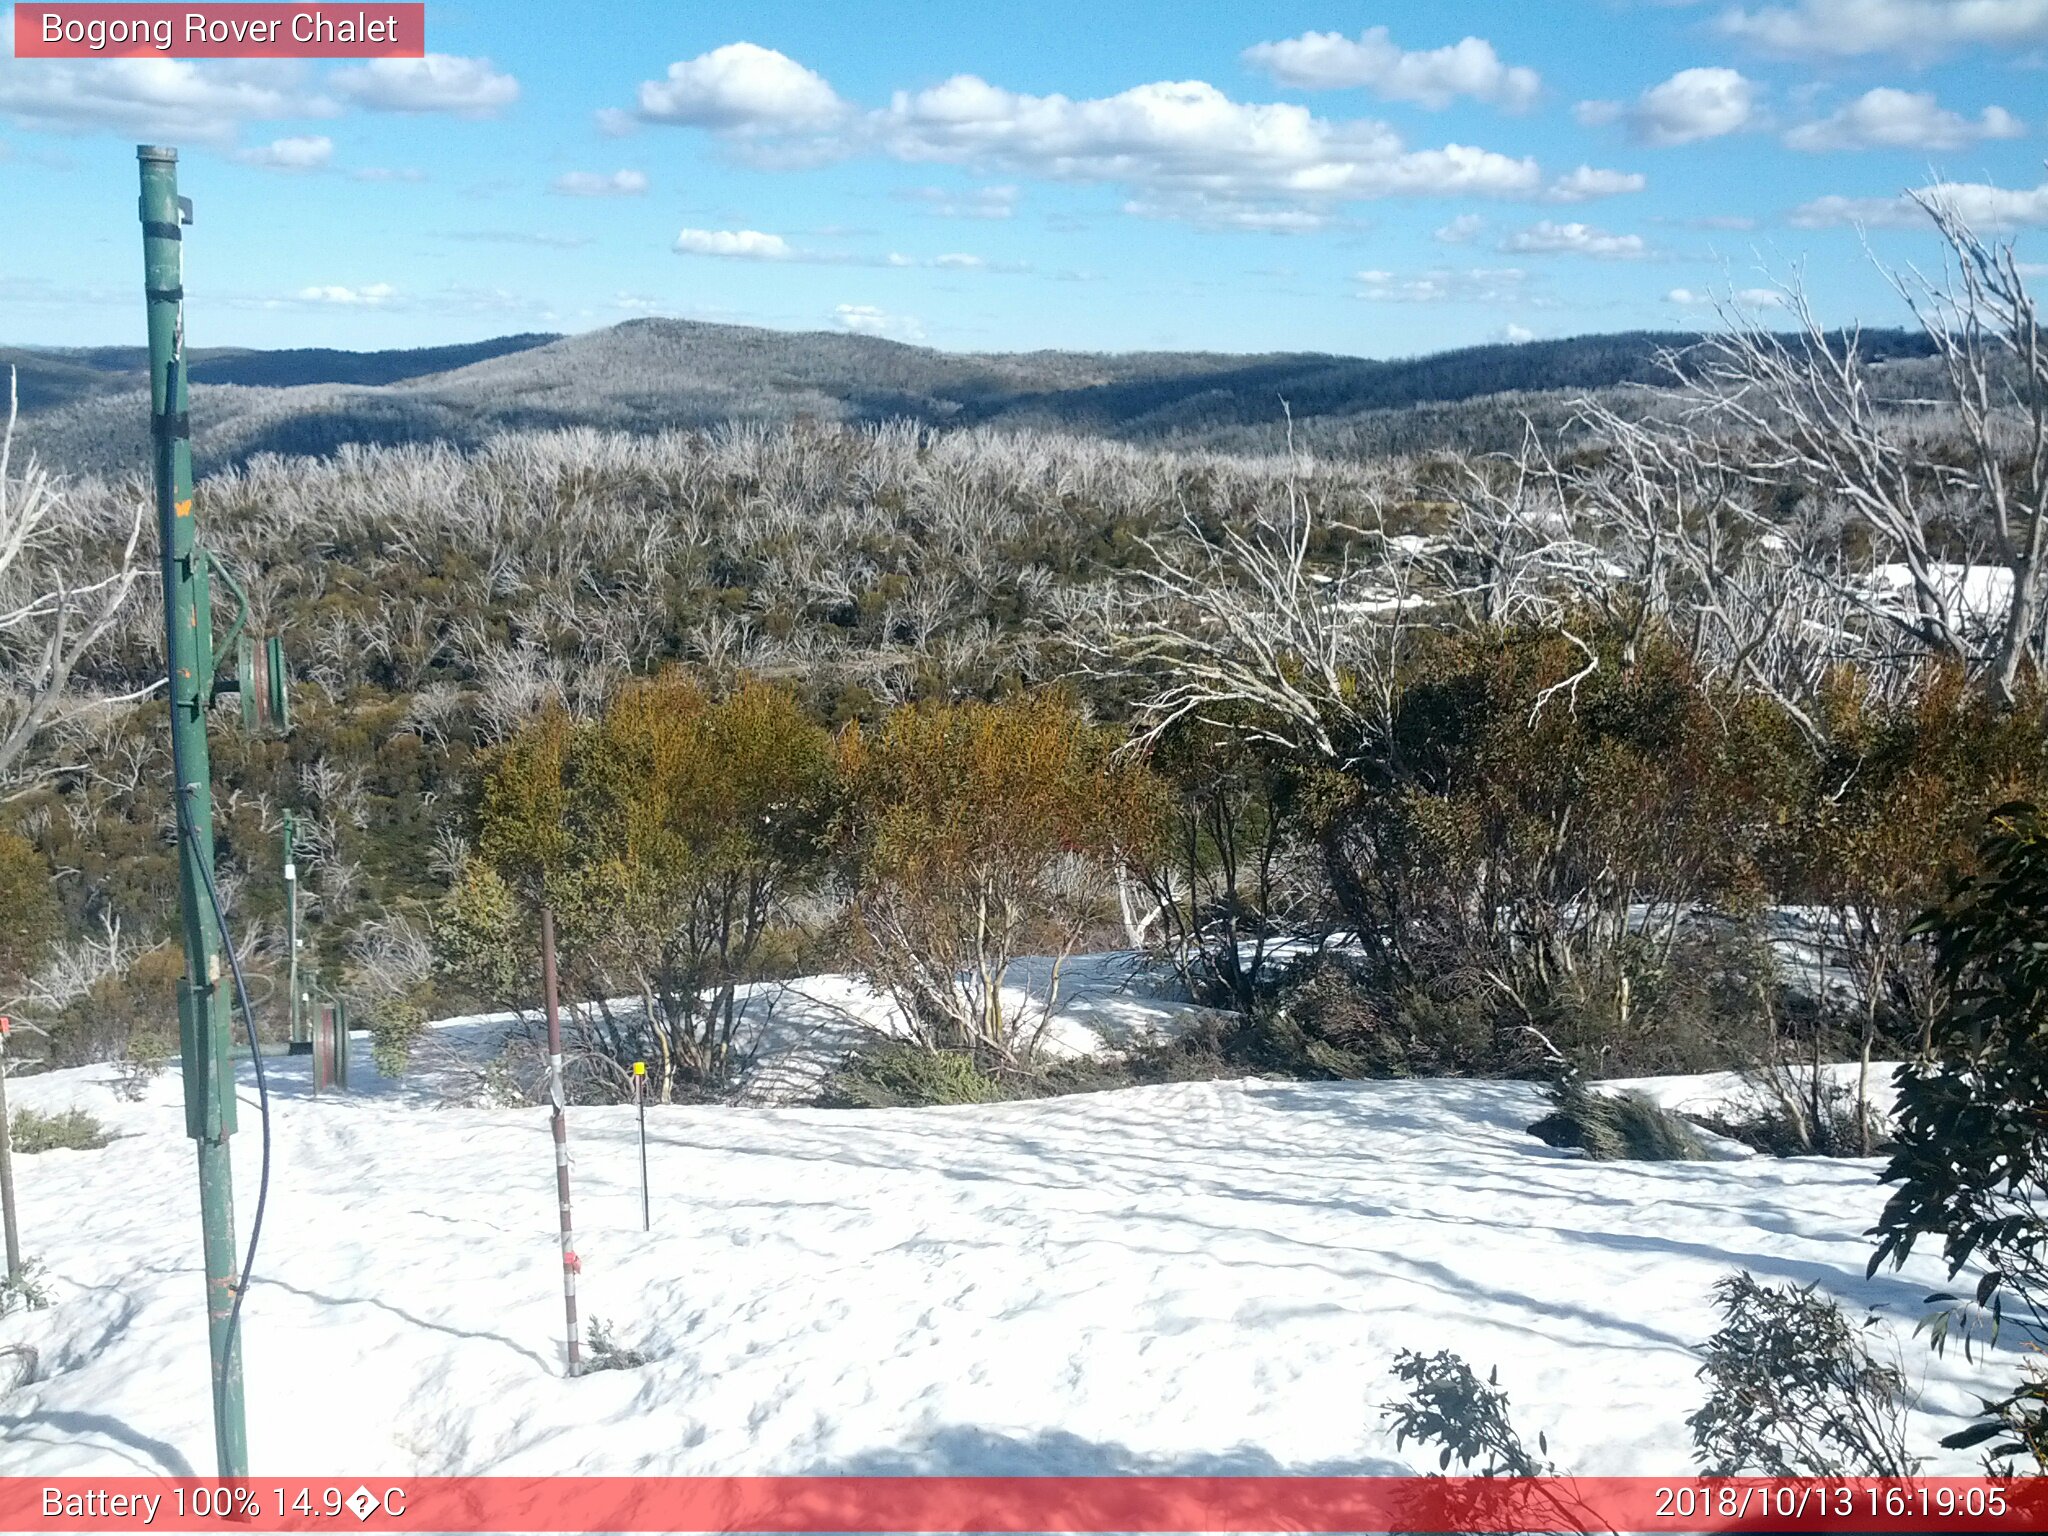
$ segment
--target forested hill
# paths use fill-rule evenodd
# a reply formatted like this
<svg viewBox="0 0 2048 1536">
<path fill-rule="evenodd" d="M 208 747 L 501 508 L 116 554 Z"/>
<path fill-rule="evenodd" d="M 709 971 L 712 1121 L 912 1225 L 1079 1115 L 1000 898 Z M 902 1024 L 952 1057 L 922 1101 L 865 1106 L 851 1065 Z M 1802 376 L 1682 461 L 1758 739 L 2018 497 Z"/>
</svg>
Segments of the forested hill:
<svg viewBox="0 0 2048 1536">
<path fill-rule="evenodd" d="M 585 425 L 641 432 L 730 421 L 868 421 L 906 416 L 935 424 L 1057 429 L 1120 437 L 1236 446 L 1271 445 L 1287 411 L 1314 441 L 1364 448 L 1475 442 L 1516 420 L 1516 411 L 1466 403 L 1596 390 L 1660 379 L 1662 354 L 1698 339 L 1690 334 L 1635 332 L 1466 348 L 1412 359 L 1378 360 L 1313 353 L 950 353 L 856 334 L 788 332 L 649 318 L 567 338 L 526 334 L 459 346 L 361 353 L 323 349 L 194 351 L 194 446 L 202 473 L 265 452 L 322 454 L 348 442 L 479 441 L 506 430 Z M 48 350 L 0 347 L 0 365 L 18 367 L 27 447 L 65 469 L 119 473 L 146 461 L 143 353 L 130 348 Z M 1924 338 L 1890 330 L 1864 333 L 1863 345 L 1879 358 L 1925 357 Z"/>
</svg>

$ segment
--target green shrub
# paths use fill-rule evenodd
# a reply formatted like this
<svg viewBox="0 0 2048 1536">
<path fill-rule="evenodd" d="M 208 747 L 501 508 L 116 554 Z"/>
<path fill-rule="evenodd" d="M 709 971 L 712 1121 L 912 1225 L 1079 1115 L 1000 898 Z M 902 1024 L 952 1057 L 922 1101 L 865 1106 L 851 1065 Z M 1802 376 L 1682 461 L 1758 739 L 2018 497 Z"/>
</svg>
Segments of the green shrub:
<svg viewBox="0 0 2048 1536">
<path fill-rule="evenodd" d="M 611 1325 L 593 1316 L 587 1329 L 587 1352 L 581 1365 L 581 1373 L 585 1375 L 601 1371 L 639 1368 L 647 1364 L 649 1356 L 643 1351 L 618 1345 L 614 1340 Z"/>
<path fill-rule="evenodd" d="M 854 890 L 847 925 L 859 974 L 898 1007 L 917 1043 L 931 1050 L 972 1050 L 979 1062 L 1014 1071 L 1029 1068 L 1058 999 L 1058 976 L 1020 1005 L 1006 997 L 1001 984 L 1013 962 L 1032 955 L 1065 959 L 1106 915 L 1106 896 L 1126 849 L 1147 838 L 1158 795 L 1148 770 L 1119 755 L 1120 734 L 1091 724 L 1067 695 L 1046 690 L 994 703 L 924 704 L 896 709 L 872 734 L 850 729 L 839 738 L 839 770 L 848 794 L 842 835 Z"/>
<path fill-rule="evenodd" d="M 1011 1096 L 994 1076 L 979 1069 L 967 1052 L 930 1049 L 910 1043 L 891 1041 L 867 1046 L 850 1053 L 827 1083 L 818 1100 L 821 1106 L 839 1108 L 886 1108 L 987 1103 Z"/>
<path fill-rule="evenodd" d="M 1919 1464 L 1906 1450 L 1905 1423 L 1910 1402 L 1902 1372 L 1873 1358 L 1867 1339 L 1874 1317 L 1859 1326 L 1843 1314 L 1837 1302 L 1808 1287 L 1760 1285 L 1745 1271 L 1717 1281 L 1715 1292 L 1725 1323 L 1704 1348 L 1705 1362 L 1697 1374 L 1711 1386 L 1707 1402 L 1688 1419 L 1699 1464 L 1710 1477 L 1751 1473 L 1775 1477 L 1912 1476 Z"/>
<path fill-rule="evenodd" d="M 1955 1328 L 1969 1349 L 1974 1328 L 1988 1321 L 1993 1339 L 2007 1323 L 2038 1347 L 2048 1336 L 2048 1127 L 2039 1110 L 2048 1087 L 2048 840 L 2048 817 L 2033 804 L 2013 803 L 1994 811 L 1981 847 L 1982 873 L 1958 882 L 1945 905 L 1919 925 L 1932 944 L 1947 1003 L 1931 1025 L 1931 1051 L 1897 1070 L 1896 1147 L 1884 1176 L 1896 1185 L 1874 1230 L 1880 1241 L 1868 1268 L 1903 1264 L 1921 1238 L 1938 1238 L 1950 1280 L 1972 1265 L 1983 1272 L 1972 1294 L 1931 1296 L 1944 1306 L 1926 1321 L 1937 1350 Z M 1980 1421 L 1943 1441 L 1953 1448 L 2000 1438 L 1986 1453 L 1994 1460 L 2023 1455 L 2048 1470 L 2048 1397 L 2037 1369 L 2004 1398 L 1984 1400 Z"/>
<path fill-rule="evenodd" d="M 40 1278 L 42 1266 L 39 1260 L 31 1258 L 24 1261 L 19 1272 L 13 1275 L 0 1273 L 0 1317 L 14 1310 L 39 1310 L 49 1306 L 50 1300 L 47 1290 Z M 32 1362 L 29 1373 L 33 1374 Z"/>
<path fill-rule="evenodd" d="M 1407 1349 L 1396 1355 L 1395 1375 L 1409 1387 L 1409 1399 L 1385 1404 L 1381 1412 L 1396 1430 L 1397 1450 L 1410 1440 L 1439 1446 L 1439 1468 L 1447 1471 L 1455 1460 L 1461 1475 L 1526 1478 L 1549 1475 L 1556 1469 L 1547 1461 L 1547 1437 L 1540 1434 L 1538 1452 L 1530 1453 L 1512 1422 L 1507 1395 L 1499 1386 L 1497 1366 L 1483 1384 L 1462 1357 L 1444 1350 L 1430 1357 Z"/>
<path fill-rule="evenodd" d="M 1600 1093 L 1587 1088 L 1581 1079 L 1569 1076 L 1552 1090 L 1553 1111 L 1530 1126 L 1530 1132 L 1553 1146 L 1580 1147 L 1592 1161 L 1627 1160 L 1663 1161 L 1703 1159 L 1708 1155 L 1693 1128 L 1682 1118 L 1664 1109 L 1640 1092 Z"/>
<path fill-rule="evenodd" d="M 76 1106 L 58 1114 L 45 1114 L 30 1108 L 15 1111 L 10 1123 L 10 1135 L 13 1152 L 35 1154 L 55 1149 L 94 1150 L 108 1145 L 112 1138 L 100 1121 Z"/>
<path fill-rule="evenodd" d="M 1729 1113 L 1691 1117 L 1707 1129 L 1775 1157 L 1817 1156 L 1840 1157 L 1863 1156 L 1866 1145 L 1875 1150 L 1888 1147 L 1888 1137 L 1880 1116 L 1866 1107 L 1860 1115 L 1855 1091 L 1823 1074 L 1817 1081 L 1808 1079 L 1797 1094 L 1763 1093 Z"/>
<path fill-rule="evenodd" d="M 373 1062 L 381 1075 L 394 1078 L 402 1074 L 408 1063 L 411 1052 L 425 1032 L 425 1010 L 411 999 L 393 999 L 380 1005 L 371 1026 Z"/>
</svg>

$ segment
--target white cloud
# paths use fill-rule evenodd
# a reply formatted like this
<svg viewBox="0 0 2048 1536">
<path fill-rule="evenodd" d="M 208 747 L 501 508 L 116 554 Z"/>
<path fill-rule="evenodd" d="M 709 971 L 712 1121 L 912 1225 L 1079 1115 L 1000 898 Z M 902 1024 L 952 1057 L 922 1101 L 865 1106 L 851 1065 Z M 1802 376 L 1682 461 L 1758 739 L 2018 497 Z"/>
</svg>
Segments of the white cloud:
<svg viewBox="0 0 2048 1536">
<path fill-rule="evenodd" d="M 1456 245 L 1469 243 L 1483 231 L 1487 222 L 1482 215 L 1468 213 L 1454 218 L 1434 231 L 1434 238 L 1440 243 Z"/>
<path fill-rule="evenodd" d="M 275 140 L 265 146 L 239 151 L 234 157 L 244 164 L 292 172 L 300 172 L 323 169 L 330 165 L 333 149 L 333 141 L 325 136 L 294 136 Z"/>
<path fill-rule="evenodd" d="M 408 113 L 448 113 L 467 118 L 493 118 L 518 100 L 521 91 L 515 77 L 495 70 L 489 59 L 429 53 L 422 58 L 377 58 L 360 66 L 336 71 L 328 81 L 347 100 L 372 110 Z"/>
<path fill-rule="evenodd" d="M 1583 164 L 1575 170 L 1554 180 L 1545 193 L 1546 200 L 1558 203 L 1574 203 L 1641 191 L 1648 184 L 1644 174 L 1597 168 Z"/>
<path fill-rule="evenodd" d="M 2033 189 L 2009 189 L 1981 183 L 1937 183 L 1919 189 L 1919 195 L 1948 205 L 1978 230 L 2009 229 L 2024 226 L 2048 226 L 2048 182 Z M 1815 228 L 1854 225 L 1877 227 L 1930 228 L 1927 215 L 1910 197 L 1862 198 L 1829 195 L 1799 206 L 1788 218 L 1796 227 Z"/>
<path fill-rule="evenodd" d="M 569 172 L 555 178 L 549 189 L 559 195 L 584 197 L 636 196 L 644 194 L 648 188 L 648 177 L 638 170 L 622 169 L 611 173 L 583 172 Z"/>
<path fill-rule="evenodd" d="M 1581 222 L 1561 223 L 1545 220 L 1512 235 L 1502 243 L 1502 250 L 1520 253 L 1574 254 L 1603 259 L 1637 259 L 1647 255 L 1647 245 L 1641 236 L 1612 234 Z"/>
<path fill-rule="evenodd" d="M 1749 288 L 1736 291 L 1730 297 L 1737 309 L 1750 310 L 1785 307 L 1787 303 L 1786 295 L 1779 290 L 1768 288 Z M 1712 293 L 1679 287 L 1669 290 L 1665 297 L 1668 303 L 1687 309 L 1714 307 L 1718 301 Z"/>
<path fill-rule="evenodd" d="M 1797 126 L 1783 136 L 1786 146 L 1808 152 L 1869 149 L 1954 150 L 1980 140 L 2021 137 L 2026 128 L 2015 116 L 1997 105 L 1985 109 L 1974 122 L 1939 106 L 1934 94 L 1882 87 L 1871 90 L 1825 118 Z"/>
<path fill-rule="evenodd" d="M 1537 163 L 1467 146 L 1409 151 L 1391 127 L 1371 120 L 1321 120 L 1299 105 L 1238 103 L 1204 81 L 1155 82 L 1103 98 L 1079 100 L 1013 93 L 973 76 L 959 76 L 922 92 L 898 92 L 871 125 L 886 152 L 904 160 L 995 161 L 1058 180 L 1138 184 L 1227 202 L 1262 197 L 1326 200 L 1408 194 L 1527 194 L 1541 184 Z"/>
<path fill-rule="evenodd" d="M 685 228 L 678 235 L 674 248 L 679 253 L 749 260 L 790 260 L 798 254 L 783 236 L 752 230 L 716 230 Z"/>
<path fill-rule="evenodd" d="M 967 253 L 943 253 L 933 259 L 931 263 L 934 267 L 945 269 L 985 269 L 988 265 L 986 259 L 980 256 Z"/>
<path fill-rule="evenodd" d="M 1366 270 L 1355 273 L 1360 298 L 1371 302 L 1496 304 L 1524 300 L 1528 273 L 1518 268 L 1479 268 L 1461 269 L 1438 268 L 1407 276 L 1383 270 Z"/>
<path fill-rule="evenodd" d="M 300 301 L 348 306 L 379 306 L 387 303 L 396 296 L 397 289 L 386 283 L 378 283 L 359 287 L 333 285 L 311 286 L 300 289 L 297 296 Z"/>
<path fill-rule="evenodd" d="M 844 116 L 849 109 L 820 75 L 778 51 L 739 41 L 669 66 L 665 80 L 643 82 L 638 91 L 638 114 L 643 120 L 734 131 L 824 128 Z"/>
<path fill-rule="evenodd" d="M 1519 344 L 1534 340 L 1537 333 L 1529 328 L 1510 322 L 1498 333 L 1498 339 L 1509 344 Z"/>
<path fill-rule="evenodd" d="M 2048 41 L 2048 0 L 1794 0 L 1788 4 L 1731 7 L 1719 18 L 1719 30 L 1768 52 L 1794 58 L 1842 57 L 1886 52 L 1924 61 L 1974 44 L 2009 49 Z"/>
<path fill-rule="evenodd" d="M 887 338 L 902 341 L 922 340 L 922 328 L 916 317 L 892 313 L 871 305 L 843 303 L 835 306 L 834 321 L 839 328 L 850 333 Z"/>
<path fill-rule="evenodd" d="M 1638 141 L 1655 145 L 1678 145 L 1726 135 L 1750 125 L 1757 110 L 1757 87 L 1737 71 L 1722 66 L 1681 70 L 1667 80 L 1644 91 L 1634 103 L 1603 101 L 1580 102 L 1574 113 L 1583 124 L 1598 125 L 1620 120 Z"/>
<path fill-rule="evenodd" d="M 887 106 L 863 112 L 844 102 L 825 80 L 785 56 L 748 44 L 733 44 L 670 68 L 668 81 L 643 84 L 637 121 L 676 122 L 709 128 L 757 166 L 795 166 L 862 152 L 915 164 L 956 164 L 1056 181 L 1119 185 L 1131 193 L 1128 212 L 1249 228 L 1317 228 L 1344 201 L 1395 196 L 1538 196 L 1545 182 L 1538 162 L 1462 144 L 1411 150 L 1389 125 L 1368 119 L 1325 119 L 1296 104 L 1238 102 L 1203 81 L 1160 81 L 1099 98 L 1023 94 L 963 74 L 922 90 L 895 92 Z"/>
<path fill-rule="evenodd" d="M 995 220 L 1013 217 L 1021 194 L 1015 185 L 992 185 L 961 191 L 932 186 L 905 189 L 894 195 L 904 200 L 922 205 L 928 213 L 943 217 Z"/>
<path fill-rule="evenodd" d="M 21 60 L 13 58 L 13 7 L 0 10 L 0 115 L 25 130 L 64 133 L 116 133 L 130 138 L 215 144 L 231 143 L 240 123 L 334 114 L 334 105 L 311 89 L 305 66 L 293 60 L 195 61 L 163 57 L 67 60 Z"/>
<path fill-rule="evenodd" d="M 1121 212 L 1134 217 L 1192 223 L 1214 229 L 1235 229 L 1291 235 L 1311 233 L 1328 227 L 1333 221 L 1329 213 L 1321 209 L 1244 201 L 1230 197 L 1196 193 L 1155 198 L 1132 199 L 1121 205 Z"/>
<path fill-rule="evenodd" d="M 1504 65 L 1490 42 L 1470 35 L 1458 43 L 1426 51 L 1405 51 L 1392 41 L 1386 26 L 1376 26 L 1353 39 L 1336 32 L 1312 32 L 1284 41 L 1259 43 L 1245 50 L 1244 60 L 1285 85 L 1304 89 L 1365 88 L 1385 100 L 1414 102 L 1432 109 L 1446 108 L 1458 97 L 1468 97 L 1512 111 L 1527 110 L 1541 94 L 1541 78 L 1533 68 Z"/>
</svg>

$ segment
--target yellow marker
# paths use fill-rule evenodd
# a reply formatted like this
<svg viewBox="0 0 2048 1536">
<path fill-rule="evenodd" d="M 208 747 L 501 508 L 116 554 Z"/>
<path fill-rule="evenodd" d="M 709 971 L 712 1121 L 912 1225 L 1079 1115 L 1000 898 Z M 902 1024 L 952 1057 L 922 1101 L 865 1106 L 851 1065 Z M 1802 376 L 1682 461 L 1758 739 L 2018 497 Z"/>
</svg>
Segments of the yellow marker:
<svg viewBox="0 0 2048 1536">
<path fill-rule="evenodd" d="M 190 498 L 175 503 L 176 516 L 183 517 L 191 515 L 193 503 Z"/>
<path fill-rule="evenodd" d="M 633 1063 L 633 1073 L 637 1076 L 646 1076 L 646 1065 L 644 1061 L 637 1061 Z"/>
</svg>

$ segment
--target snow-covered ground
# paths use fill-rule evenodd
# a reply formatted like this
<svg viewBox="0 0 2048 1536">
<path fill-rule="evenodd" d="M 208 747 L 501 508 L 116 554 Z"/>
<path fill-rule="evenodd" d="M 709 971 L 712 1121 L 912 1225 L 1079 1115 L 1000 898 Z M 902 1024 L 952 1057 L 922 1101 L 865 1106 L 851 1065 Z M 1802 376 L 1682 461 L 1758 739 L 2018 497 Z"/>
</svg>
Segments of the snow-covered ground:
<svg viewBox="0 0 2048 1536">
<path fill-rule="evenodd" d="M 1823 1287 L 1888 1319 L 1938 1415 L 1919 1424 L 1935 1467 L 1972 1471 L 1967 1454 L 1934 1452 L 1988 1367 L 1932 1357 L 1910 1334 L 1937 1267 L 1863 1279 L 1868 1229 L 1884 1198 L 1874 1163 L 1756 1158 L 1685 1164 L 1591 1164 L 1524 1133 L 1544 1106 L 1533 1085 L 1478 1082 L 1194 1083 L 1002 1106 L 900 1111 L 674 1108 L 649 1113 L 654 1230 L 642 1233 L 632 1110 L 573 1109 L 570 1131 L 583 1310 L 657 1358 L 645 1368 L 564 1380 L 553 1166 L 545 1110 L 445 1109 L 375 1075 L 360 1039 L 354 1095 L 311 1098 L 304 1059 L 272 1058 L 275 1169 L 257 1276 L 244 1309 L 252 1466 L 283 1473 L 1381 1472 L 1435 1467 L 1429 1450 L 1397 1451 L 1379 1419 L 1396 1350 L 1451 1348 L 1499 1376 L 1529 1437 L 1543 1429 L 1561 1466 L 1584 1472 L 1661 1474 L 1690 1467 L 1684 1417 L 1700 1400 L 1695 1348 L 1717 1325 L 1708 1287 L 1731 1269 Z M 135 1105 L 115 1098 L 106 1068 L 13 1080 L 16 1104 L 86 1108 L 120 1133 L 106 1149 L 17 1158 L 25 1246 L 44 1261 L 54 1307 L 0 1319 L 0 1344 L 33 1344 L 42 1379 L 0 1393 L 0 1473 L 209 1473 L 212 1466 L 196 1183 L 174 1067 Z M 256 1187 L 258 1140 L 246 1065 L 235 1177 L 244 1232 Z"/>
</svg>

